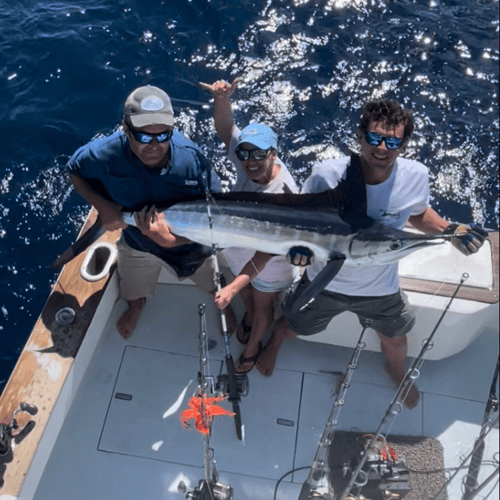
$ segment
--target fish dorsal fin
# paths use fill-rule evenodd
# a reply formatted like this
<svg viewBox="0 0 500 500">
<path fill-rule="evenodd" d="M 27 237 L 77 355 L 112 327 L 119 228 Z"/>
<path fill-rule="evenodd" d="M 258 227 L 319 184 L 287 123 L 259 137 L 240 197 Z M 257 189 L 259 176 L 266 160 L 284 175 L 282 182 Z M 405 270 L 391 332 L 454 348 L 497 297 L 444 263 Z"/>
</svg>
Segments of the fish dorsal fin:
<svg viewBox="0 0 500 500">
<path fill-rule="evenodd" d="M 266 204 L 278 206 L 300 208 L 307 208 L 313 210 L 338 212 L 340 207 L 340 200 L 337 189 L 334 189 L 315 194 L 275 193 L 246 192 L 210 193 L 210 201 L 216 204 L 219 202 L 228 201 L 262 204 Z M 160 211 L 179 203 L 206 201 L 206 196 L 197 194 L 192 196 L 184 196 L 178 199 L 173 199 L 168 202 L 162 201 L 156 203 L 152 202 L 148 203 L 148 207 L 155 205 Z M 137 211 L 142 209 L 145 205 L 141 205 L 127 210 L 128 211 Z"/>
<path fill-rule="evenodd" d="M 323 211 L 328 210 L 335 211 L 339 211 L 340 207 L 340 200 L 337 189 L 332 189 L 318 193 L 303 194 L 287 193 L 270 193 L 246 192 L 214 193 L 213 197 L 215 201 L 237 201 L 262 204 L 266 204 L 278 206 L 300 208 L 306 208 Z"/>
</svg>

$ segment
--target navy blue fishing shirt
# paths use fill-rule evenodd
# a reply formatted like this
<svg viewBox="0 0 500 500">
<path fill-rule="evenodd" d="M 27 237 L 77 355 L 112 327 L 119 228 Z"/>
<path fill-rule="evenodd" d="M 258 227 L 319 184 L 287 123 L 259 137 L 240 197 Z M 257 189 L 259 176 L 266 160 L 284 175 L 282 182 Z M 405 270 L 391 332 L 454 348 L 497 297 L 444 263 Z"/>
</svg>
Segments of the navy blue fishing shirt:
<svg viewBox="0 0 500 500">
<path fill-rule="evenodd" d="M 171 157 L 167 166 L 161 170 L 148 168 L 134 155 L 130 149 L 126 135 L 121 130 L 109 136 L 93 140 L 76 151 L 67 164 L 70 173 L 82 177 L 98 192 L 104 197 L 123 206 L 125 211 L 137 210 L 145 206 L 172 204 L 181 201 L 187 197 L 205 193 L 205 182 L 208 182 L 211 192 L 221 192 L 219 177 L 211 170 L 209 162 L 201 153 L 196 145 L 176 130 L 170 142 Z M 134 227 L 130 226 L 123 230 L 123 236 L 128 245 L 137 250 L 151 253 L 161 258 L 177 271 L 179 277 L 191 276 L 211 252 L 211 248 L 194 243 L 166 249 L 158 245 Z"/>
</svg>

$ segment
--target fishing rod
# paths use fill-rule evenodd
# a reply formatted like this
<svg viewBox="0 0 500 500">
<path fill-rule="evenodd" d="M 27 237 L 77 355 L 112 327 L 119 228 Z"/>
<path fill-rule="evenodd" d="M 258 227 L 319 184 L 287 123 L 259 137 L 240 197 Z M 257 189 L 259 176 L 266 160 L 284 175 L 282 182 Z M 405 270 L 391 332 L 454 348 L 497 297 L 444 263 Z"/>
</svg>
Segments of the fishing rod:
<svg viewBox="0 0 500 500">
<path fill-rule="evenodd" d="M 235 414 L 235 421 L 236 433 L 238 440 L 243 441 L 243 430 L 240 406 L 241 394 L 246 392 L 244 387 L 248 387 L 247 376 L 235 374 L 234 363 L 230 350 L 229 337 L 227 326 L 226 315 L 224 309 L 220 310 L 222 328 L 224 340 L 226 368 L 228 376 L 219 378 L 226 387 L 226 391 L 228 395 L 228 399 L 231 403 Z M 212 239 L 213 259 L 217 292 L 221 292 L 221 275 L 217 257 L 218 245 Z M 210 230 L 212 233 L 213 227 L 213 219 L 210 206 L 213 199 L 207 185 L 205 192 L 206 193 L 207 209 Z"/>
<path fill-rule="evenodd" d="M 482 463 L 485 446 L 485 440 L 493 428 L 498 424 L 499 418 L 499 403 L 496 391 L 499 375 L 499 370 L 500 356 L 497 361 L 495 372 L 493 378 L 479 435 L 475 442 L 472 450 L 462 461 L 460 465 L 454 473 L 445 483 L 433 498 L 432 500 L 436 500 L 440 494 L 455 478 L 468 460 L 471 459 L 469 466 L 468 472 L 464 479 L 464 492 L 462 500 L 472 500 L 498 472 L 498 467 L 492 475 L 481 485 L 478 484 L 478 476 Z"/>
<path fill-rule="evenodd" d="M 494 416 L 488 420 L 481 440 L 478 438 L 471 452 L 463 459 L 461 464 L 443 485 L 431 500 L 437 500 L 439 496 L 454 479 L 463 468 L 463 465 L 468 461 L 470 457 L 477 453 L 481 446 L 481 444 L 484 444 L 484 440 L 489 434 L 493 428 L 498 425 L 499 419 L 499 415 L 497 411 Z M 478 486 L 478 488 L 470 492 L 468 499 L 474 498 L 486 485 L 499 471 L 498 467 L 493 473 L 480 487 L 475 481 L 474 486 Z M 468 475 L 464 478 L 467 480 Z"/>
<path fill-rule="evenodd" d="M 198 397 L 201 398 L 201 409 L 202 427 L 206 429 L 204 433 L 204 462 L 205 478 L 199 481 L 199 485 L 194 489 L 188 488 L 182 480 L 178 486 L 178 491 L 187 498 L 191 498 L 195 500 L 233 500 L 233 492 L 232 487 L 219 483 L 219 473 L 216 464 L 214 450 L 211 445 L 210 437 L 211 423 L 210 401 L 218 401 L 225 398 L 206 398 L 206 394 L 214 394 L 214 378 L 209 374 L 208 353 L 208 340 L 206 322 L 206 308 L 205 304 L 200 304 L 198 310 L 200 320 L 199 349 L 200 369 L 198 373 Z"/>
<path fill-rule="evenodd" d="M 451 298 L 430 335 L 426 340 L 418 356 L 414 360 L 399 387 L 391 403 L 376 432 L 368 444 L 347 485 L 340 496 L 339 500 L 346 500 L 355 484 L 357 487 L 364 486 L 367 482 L 367 473 L 361 470 L 370 456 L 370 452 L 375 450 L 375 445 L 382 435 L 382 431 L 386 424 L 392 420 L 402 409 L 403 402 L 414 382 L 420 375 L 420 370 L 424 362 L 423 355 L 434 346 L 432 340 L 446 314 L 462 286 L 469 276 L 467 273 L 464 273 Z M 356 482 L 361 472 L 363 472 L 364 481 Z"/>
<path fill-rule="evenodd" d="M 341 410 L 345 403 L 345 397 L 350 386 L 354 371 L 357 367 L 359 357 L 366 344 L 363 340 L 366 331 L 373 321 L 367 319 L 363 324 L 362 331 L 343 378 L 329 417 L 328 418 L 314 458 L 313 463 L 307 478 L 303 485 L 299 496 L 299 500 L 321 499 L 324 500 L 334 500 L 335 492 L 330 480 L 331 473 L 328 462 L 328 456 L 335 432 L 339 422 L 339 417 Z"/>
<path fill-rule="evenodd" d="M 472 500 L 473 499 L 477 497 L 477 496 L 487 485 L 491 481 L 499 474 L 499 468 L 497 467 L 495 471 L 492 473 L 490 475 L 481 485 L 478 484 L 475 490 L 472 491 L 470 495 L 467 498 Z M 488 495 L 483 498 L 489 498 L 489 493 Z M 498 418 L 497 420 L 497 425 L 498 423 Z"/>
<path fill-rule="evenodd" d="M 464 493 L 463 500 L 471 500 L 478 485 L 478 477 L 483 457 L 485 446 L 484 434 L 492 412 L 498 412 L 499 408 L 499 403 L 497 391 L 497 387 L 499 375 L 500 356 L 498 357 L 496 366 L 487 402 L 479 436 L 475 443 L 474 448 L 475 450 L 472 455 L 467 476 L 464 485 L 465 489 Z"/>
</svg>

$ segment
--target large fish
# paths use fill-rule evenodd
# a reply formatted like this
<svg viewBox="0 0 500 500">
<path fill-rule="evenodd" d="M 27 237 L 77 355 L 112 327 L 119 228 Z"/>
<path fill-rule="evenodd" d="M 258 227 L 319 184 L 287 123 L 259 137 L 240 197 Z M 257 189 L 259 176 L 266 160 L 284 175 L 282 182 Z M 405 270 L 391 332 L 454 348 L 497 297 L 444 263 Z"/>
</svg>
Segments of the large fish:
<svg viewBox="0 0 500 500">
<path fill-rule="evenodd" d="M 244 193 L 216 194 L 209 199 L 198 199 L 178 203 L 162 211 L 164 219 L 173 233 L 204 245 L 220 248 L 240 247 L 277 255 L 287 255 L 292 247 L 306 247 L 314 253 L 316 259 L 327 263 L 323 270 L 304 293 L 298 305 L 300 307 L 309 301 L 330 282 L 344 264 L 352 266 L 379 265 L 394 263 L 419 249 L 443 243 L 446 238 L 409 232 L 390 228 L 368 217 L 350 217 L 338 210 L 334 191 L 311 195 Z M 132 213 L 124 214 L 125 223 L 136 225 Z"/>
<path fill-rule="evenodd" d="M 315 194 L 291 194 L 237 193 L 213 194 L 206 198 L 200 196 L 159 209 L 172 232 L 201 244 L 219 248 L 240 247 L 277 255 L 287 255 L 292 247 L 304 247 L 313 252 L 316 260 L 323 261 L 327 264 L 306 290 L 296 305 L 298 309 L 308 302 L 332 280 L 344 264 L 351 266 L 382 265 L 393 263 L 420 249 L 445 242 L 450 236 L 433 236 L 394 229 L 377 222 L 365 215 L 351 216 L 340 209 L 342 203 L 336 190 Z M 52 267 L 59 268 L 83 251 L 99 237 L 103 230 L 98 219 L 94 225 L 53 263 Z M 125 222 L 132 226 L 136 224 L 132 212 L 125 212 L 123 216 Z"/>
</svg>

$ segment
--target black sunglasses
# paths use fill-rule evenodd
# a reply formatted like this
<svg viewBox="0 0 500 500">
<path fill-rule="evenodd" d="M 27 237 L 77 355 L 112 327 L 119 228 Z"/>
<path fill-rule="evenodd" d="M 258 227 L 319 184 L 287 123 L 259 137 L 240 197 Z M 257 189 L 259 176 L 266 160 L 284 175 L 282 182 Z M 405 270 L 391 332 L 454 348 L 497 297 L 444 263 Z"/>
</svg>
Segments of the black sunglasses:
<svg viewBox="0 0 500 500">
<path fill-rule="evenodd" d="M 266 158 L 270 149 L 265 150 L 261 149 L 252 149 L 250 150 L 238 148 L 234 151 L 237 157 L 241 161 L 248 161 L 251 156 L 255 161 L 260 161 Z"/>
<path fill-rule="evenodd" d="M 373 146 L 378 146 L 384 141 L 386 146 L 388 150 L 396 150 L 402 147 L 404 139 L 395 137 L 385 137 L 378 134 L 374 132 L 369 132 L 367 131 L 365 135 L 365 139 L 367 143 Z"/>
<path fill-rule="evenodd" d="M 136 141 L 142 144 L 150 144 L 154 138 L 160 144 L 166 142 L 170 140 L 173 134 L 173 129 L 170 129 L 169 131 L 157 134 L 148 134 L 140 132 L 136 130 L 128 123 L 128 127 L 132 135 Z"/>
</svg>

